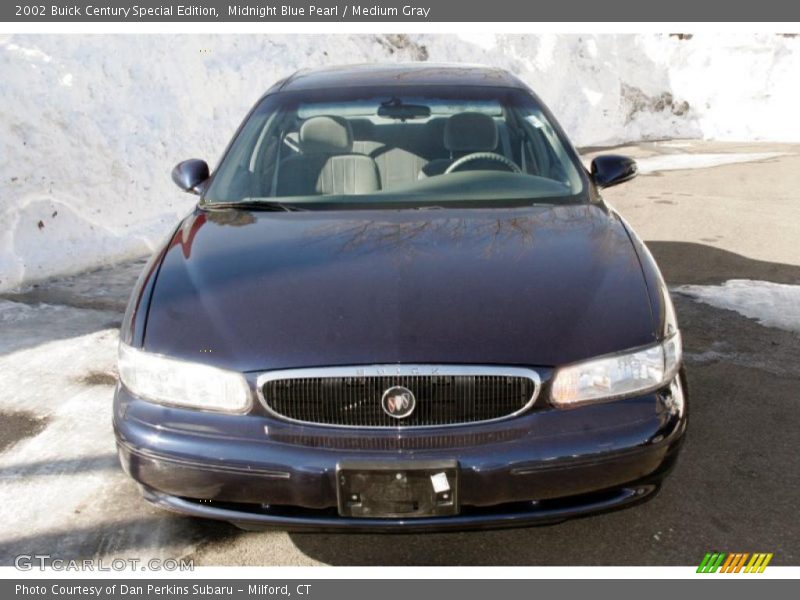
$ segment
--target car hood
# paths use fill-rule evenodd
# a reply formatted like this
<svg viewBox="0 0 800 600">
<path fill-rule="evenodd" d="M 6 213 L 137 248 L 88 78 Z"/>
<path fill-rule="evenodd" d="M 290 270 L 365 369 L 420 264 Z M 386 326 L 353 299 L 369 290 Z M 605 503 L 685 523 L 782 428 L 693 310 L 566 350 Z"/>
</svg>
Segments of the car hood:
<svg viewBox="0 0 800 600">
<path fill-rule="evenodd" d="M 653 342 L 655 328 L 642 269 L 625 228 L 616 214 L 594 204 L 498 209 L 453 209 L 301 212 L 197 211 L 185 219 L 168 246 L 154 287 L 144 337 L 146 350 L 245 371 L 310 366 L 393 363 L 468 363 L 553 366 Z"/>
</svg>

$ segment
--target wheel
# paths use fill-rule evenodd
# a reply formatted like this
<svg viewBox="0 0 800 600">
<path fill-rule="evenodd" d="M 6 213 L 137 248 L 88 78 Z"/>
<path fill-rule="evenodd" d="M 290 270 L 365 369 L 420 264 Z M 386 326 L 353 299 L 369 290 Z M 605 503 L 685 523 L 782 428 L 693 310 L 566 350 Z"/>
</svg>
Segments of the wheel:
<svg viewBox="0 0 800 600">
<path fill-rule="evenodd" d="M 497 162 L 509 169 L 510 172 L 518 173 L 522 172 L 518 165 L 511 160 L 504 156 L 493 152 L 475 152 L 467 155 L 456 160 L 445 170 L 444 174 L 448 174 L 460 169 L 463 165 L 480 160 Z"/>
</svg>

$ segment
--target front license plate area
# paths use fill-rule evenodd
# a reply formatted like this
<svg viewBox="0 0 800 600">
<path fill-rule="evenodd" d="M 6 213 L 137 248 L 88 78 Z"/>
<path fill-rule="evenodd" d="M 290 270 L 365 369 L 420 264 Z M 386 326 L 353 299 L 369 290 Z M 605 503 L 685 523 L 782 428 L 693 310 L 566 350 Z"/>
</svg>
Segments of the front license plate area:
<svg viewBox="0 0 800 600">
<path fill-rule="evenodd" d="M 458 494 L 459 474 L 457 460 L 441 461 L 415 461 L 384 463 L 344 462 L 337 464 L 337 486 L 339 514 L 344 517 L 369 518 L 412 518 L 456 515 L 459 511 Z"/>
</svg>

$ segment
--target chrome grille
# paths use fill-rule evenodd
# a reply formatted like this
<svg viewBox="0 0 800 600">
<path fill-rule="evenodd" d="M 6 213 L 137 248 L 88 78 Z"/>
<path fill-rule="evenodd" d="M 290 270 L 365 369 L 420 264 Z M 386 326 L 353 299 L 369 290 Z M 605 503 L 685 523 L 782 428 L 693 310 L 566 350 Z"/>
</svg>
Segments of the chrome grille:
<svg viewBox="0 0 800 600">
<path fill-rule="evenodd" d="M 272 414 L 291 421 L 343 427 L 395 428 L 400 427 L 435 427 L 491 421 L 512 417 L 528 409 L 534 402 L 539 390 L 539 378 L 536 372 L 528 369 L 505 367 L 394 365 L 367 367 L 341 367 L 317 369 L 301 369 L 264 373 L 258 379 L 258 388 L 261 401 Z M 385 391 L 395 386 L 401 386 L 411 391 L 416 399 L 416 407 L 410 415 L 399 420 L 384 412 L 381 401 Z"/>
</svg>

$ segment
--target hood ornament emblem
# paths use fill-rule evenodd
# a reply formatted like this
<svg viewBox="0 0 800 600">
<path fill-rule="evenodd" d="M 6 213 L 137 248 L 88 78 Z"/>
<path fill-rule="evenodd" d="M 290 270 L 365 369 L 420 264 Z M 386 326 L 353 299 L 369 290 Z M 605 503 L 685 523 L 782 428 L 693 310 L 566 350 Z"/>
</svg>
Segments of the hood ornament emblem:
<svg viewBox="0 0 800 600">
<path fill-rule="evenodd" d="M 409 389 L 402 386 L 394 386 L 387 389 L 383 394 L 381 401 L 382 408 L 387 415 L 396 419 L 402 419 L 411 415 L 415 409 L 416 405 L 416 399 L 413 393 Z"/>
</svg>

